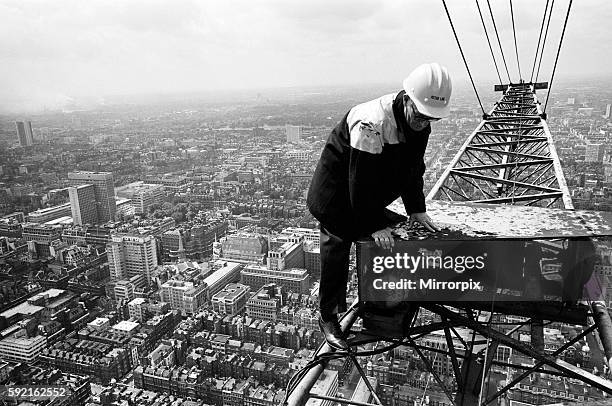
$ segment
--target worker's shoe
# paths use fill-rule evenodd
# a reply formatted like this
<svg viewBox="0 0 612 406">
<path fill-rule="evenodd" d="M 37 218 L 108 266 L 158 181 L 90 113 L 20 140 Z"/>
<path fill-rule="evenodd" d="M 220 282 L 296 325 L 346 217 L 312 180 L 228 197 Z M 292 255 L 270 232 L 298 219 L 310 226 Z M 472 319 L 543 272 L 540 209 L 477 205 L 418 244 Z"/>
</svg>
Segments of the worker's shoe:
<svg viewBox="0 0 612 406">
<path fill-rule="evenodd" d="M 337 318 L 333 318 L 333 319 L 329 321 L 325 321 L 319 316 L 319 325 L 321 330 L 324 335 L 325 339 L 330 346 L 335 349 L 342 350 L 347 350 L 350 348 L 344 338 L 344 335 L 341 329 Z"/>
</svg>

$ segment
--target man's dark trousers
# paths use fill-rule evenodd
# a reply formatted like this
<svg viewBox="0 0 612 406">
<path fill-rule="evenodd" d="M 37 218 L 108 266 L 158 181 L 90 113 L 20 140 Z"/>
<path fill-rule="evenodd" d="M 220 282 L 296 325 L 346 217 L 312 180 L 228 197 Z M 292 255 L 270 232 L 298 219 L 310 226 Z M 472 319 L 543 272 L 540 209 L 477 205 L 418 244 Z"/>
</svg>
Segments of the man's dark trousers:
<svg viewBox="0 0 612 406">
<path fill-rule="evenodd" d="M 341 313 L 347 310 L 346 297 L 346 293 L 349 271 L 349 258 L 352 241 L 333 234 L 321 224 L 320 234 L 321 278 L 319 292 L 319 306 L 322 318 L 327 319 L 334 315 Z"/>
</svg>

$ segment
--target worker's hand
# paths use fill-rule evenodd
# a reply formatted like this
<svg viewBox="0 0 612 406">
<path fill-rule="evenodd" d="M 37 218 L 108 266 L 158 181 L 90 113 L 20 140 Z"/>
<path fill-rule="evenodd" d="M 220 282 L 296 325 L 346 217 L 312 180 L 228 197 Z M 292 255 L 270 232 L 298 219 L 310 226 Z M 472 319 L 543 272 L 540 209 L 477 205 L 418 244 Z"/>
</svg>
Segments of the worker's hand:
<svg viewBox="0 0 612 406">
<path fill-rule="evenodd" d="M 391 229 L 388 227 L 377 231 L 371 234 L 375 241 L 376 245 L 382 248 L 391 250 L 394 245 L 394 239 L 391 232 Z"/>
<path fill-rule="evenodd" d="M 417 222 L 421 224 L 430 231 L 434 232 L 435 231 L 439 231 L 439 229 L 431 219 L 426 212 L 421 213 L 414 213 L 410 215 L 409 222 L 409 227 L 412 227 L 415 222 Z"/>
</svg>

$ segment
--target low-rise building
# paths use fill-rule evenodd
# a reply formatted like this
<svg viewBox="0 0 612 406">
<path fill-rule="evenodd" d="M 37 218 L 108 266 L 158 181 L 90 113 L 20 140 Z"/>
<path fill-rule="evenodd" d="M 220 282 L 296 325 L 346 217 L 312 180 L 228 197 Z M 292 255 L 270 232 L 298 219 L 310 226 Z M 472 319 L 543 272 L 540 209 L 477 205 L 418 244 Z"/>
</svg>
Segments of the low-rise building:
<svg viewBox="0 0 612 406">
<path fill-rule="evenodd" d="M 231 283 L 212 296 L 211 302 L 214 310 L 220 314 L 233 316 L 241 313 L 244 309 L 250 294 L 250 287 L 241 284 Z"/>
<path fill-rule="evenodd" d="M 305 294 L 309 292 L 310 282 L 310 276 L 306 270 L 297 268 L 280 270 L 273 270 L 261 265 L 247 265 L 240 273 L 240 280 L 242 284 L 248 285 L 254 290 L 259 290 L 264 284 L 274 283 L 279 286 L 282 286 L 286 291 L 290 291 L 301 294 Z"/>
<path fill-rule="evenodd" d="M 164 191 L 164 186 L 160 184 L 147 184 L 141 181 L 140 182 L 136 182 L 117 188 L 116 189 L 116 196 L 131 199 L 131 204 L 133 205 L 135 214 L 147 214 L 150 206 L 157 203 L 161 203 L 163 201 Z"/>
<path fill-rule="evenodd" d="M 88 340 L 67 339 L 42 350 L 39 356 L 39 361 L 51 367 L 57 368 L 65 372 L 72 372 L 77 374 L 90 376 L 94 381 L 106 384 L 113 378 L 117 380 L 121 379 L 125 374 L 131 370 L 131 358 L 128 350 L 121 348 L 115 348 L 111 345 Z"/>
<path fill-rule="evenodd" d="M 268 245 L 266 240 L 261 234 L 241 232 L 235 234 L 229 235 L 225 237 L 221 244 L 221 254 L 223 258 L 231 260 L 251 261 L 260 264 L 266 256 L 268 249 Z"/>
<path fill-rule="evenodd" d="M 71 215 L 71 207 L 70 203 L 67 203 L 59 205 L 50 207 L 44 209 L 40 209 L 29 213 L 27 217 L 29 222 L 38 223 L 45 223 L 49 221 L 58 219 L 62 217 L 69 216 Z"/>
<path fill-rule="evenodd" d="M 246 312 L 248 316 L 258 319 L 277 322 L 278 314 L 283 303 L 281 289 L 276 284 L 272 283 L 263 286 L 253 295 L 248 299 L 246 306 Z"/>
<path fill-rule="evenodd" d="M 209 291 L 208 292 L 211 297 L 213 295 L 225 287 L 228 283 L 237 282 L 240 280 L 240 272 L 244 265 L 240 263 L 223 260 L 218 260 L 213 263 L 213 272 L 206 277 L 204 281 L 208 287 Z"/>
<path fill-rule="evenodd" d="M 161 297 L 162 301 L 168 303 L 171 309 L 180 311 L 184 314 L 194 314 L 207 302 L 209 294 L 208 286 L 206 282 L 202 282 L 198 285 L 195 285 L 194 282 L 188 282 L 177 280 L 170 280 L 161 285 Z"/>
<path fill-rule="evenodd" d="M 41 352 L 47 345 L 47 341 L 46 337 L 42 336 L 26 337 L 28 336 L 10 336 L 0 340 L 0 359 L 31 363 L 35 361 Z"/>
<path fill-rule="evenodd" d="M 336 397 L 338 390 L 338 372 L 325 369 L 321 374 L 311 390 L 311 393 L 329 397 Z M 306 403 L 306 406 L 330 406 L 334 405 L 334 401 L 314 398 L 310 398 Z"/>
</svg>

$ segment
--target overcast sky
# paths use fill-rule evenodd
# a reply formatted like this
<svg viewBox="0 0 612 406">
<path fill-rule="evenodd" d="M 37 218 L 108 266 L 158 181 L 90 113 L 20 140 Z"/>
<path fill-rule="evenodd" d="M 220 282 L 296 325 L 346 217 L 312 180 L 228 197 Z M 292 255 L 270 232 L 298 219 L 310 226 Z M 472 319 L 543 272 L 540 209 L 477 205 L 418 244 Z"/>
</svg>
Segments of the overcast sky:
<svg viewBox="0 0 612 406">
<path fill-rule="evenodd" d="M 26 0 L 0 0 L 0 110 L 46 105 L 53 106 L 71 98 L 126 94 L 158 93 L 226 89 L 373 83 L 399 83 L 419 63 L 435 61 L 447 65 L 458 86 L 469 82 L 441 0 Z M 610 76 L 612 59 L 612 3 L 608 0 L 576 0 L 573 5 L 557 71 L 558 78 L 593 75 Z M 451 14 L 477 85 L 498 82 L 474 0 L 447 0 Z M 513 0 L 522 77 L 529 78 L 546 0 Z M 508 0 L 490 0 L 512 80 L 518 77 Z M 556 0 L 540 80 L 549 78 L 569 0 Z M 486 1 L 480 0 L 481 8 L 493 34 Z"/>
</svg>

